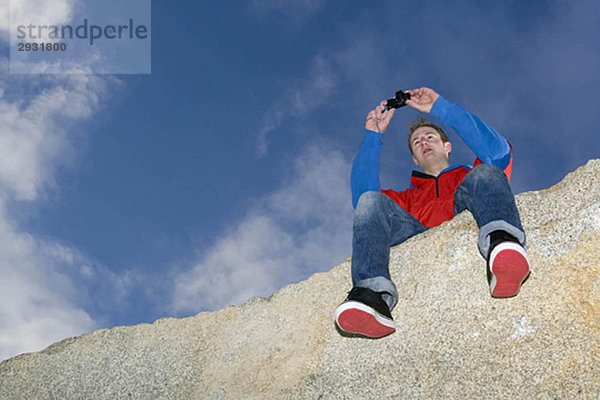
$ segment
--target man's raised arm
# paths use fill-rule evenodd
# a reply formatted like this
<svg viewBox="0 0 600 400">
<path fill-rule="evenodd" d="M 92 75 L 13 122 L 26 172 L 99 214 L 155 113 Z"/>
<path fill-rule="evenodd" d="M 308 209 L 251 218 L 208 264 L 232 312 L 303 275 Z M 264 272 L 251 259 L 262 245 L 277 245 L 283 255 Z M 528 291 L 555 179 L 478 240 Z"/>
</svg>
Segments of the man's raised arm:
<svg viewBox="0 0 600 400">
<path fill-rule="evenodd" d="M 386 110 L 386 100 L 384 100 L 374 109 L 368 113 L 365 123 L 365 132 L 360 146 L 359 151 L 354 160 L 351 175 L 352 204 L 355 209 L 359 199 L 364 192 L 371 191 L 380 191 L 379 173 L 380 169 L 380 162 L 379 158 L 383 139 L 383 134 L 387 128 L 396 109 Z"/>
<path fill-rule="evenodd" d="M 504 170 L 509 165 L 511 158 L 511 149 L 506 139 L 476 116 L 468 112 L 464 107 L 450 102 L 430 88 L 423 87 L 415 90 L 407 90 L 411 95 L 411 99 L 407 100 L 406 104 L 423 112 L 430 113 L 440 119 L 444 125 L 451 126 L 481 161 L 485 163 L 494 165 Z"/>
</svg>

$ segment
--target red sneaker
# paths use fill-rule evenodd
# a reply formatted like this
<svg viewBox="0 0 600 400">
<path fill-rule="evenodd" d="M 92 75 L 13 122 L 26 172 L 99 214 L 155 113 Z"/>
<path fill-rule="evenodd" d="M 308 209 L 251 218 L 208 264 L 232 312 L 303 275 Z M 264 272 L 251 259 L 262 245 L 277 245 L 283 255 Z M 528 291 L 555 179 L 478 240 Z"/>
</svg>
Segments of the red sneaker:
<svg viewBox="0 0 600 400">
<path fill-rule="evenodd" d="M 381 293 L 378 293 L 366 288 L 354 287 L 349 293 L 345 302 L 338 306 L 335 312 L 336 325 L 344 332 L 358 335 L 370 338 L 378 338 L 383 337 L 395 332 L 395 325 L 388 306 L 381 297 Z"/>
</svg>

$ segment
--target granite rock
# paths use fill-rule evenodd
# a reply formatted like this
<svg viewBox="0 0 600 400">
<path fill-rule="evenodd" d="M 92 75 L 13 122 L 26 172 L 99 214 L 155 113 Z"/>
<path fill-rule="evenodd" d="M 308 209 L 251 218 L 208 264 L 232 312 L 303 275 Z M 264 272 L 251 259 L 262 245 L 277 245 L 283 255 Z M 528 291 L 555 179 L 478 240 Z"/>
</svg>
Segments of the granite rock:
<svg viewBox="0 0 600 400">
<path fill-rule="evenodd" d="M 242 305 L 180 319 L 161 319 L 155 323 L 101 330 L 57 343 L 40 352 L 18 356 L 0 363 L 0 399 L 452 399 L 600 399 L 600 160 L 592 160 L 547 190 L 523 193 L 516 198 L 528 239 L 528 249 L 534 270 L 515 299 L 492 299 L 489 294 L 484 263 L 476 246 L 477 227 L 469 211 L 392 249 L 391 272 L 401 296 L 393 313 L 398 329 L 395 334 L 379 340 L 342 337 L 334 327 L 333 312 L 350 288 L 350 259 L 326 273 L 318 273 L 303 282 L 287 286 L 267 299 L 255 298 Z"/>
</svg>

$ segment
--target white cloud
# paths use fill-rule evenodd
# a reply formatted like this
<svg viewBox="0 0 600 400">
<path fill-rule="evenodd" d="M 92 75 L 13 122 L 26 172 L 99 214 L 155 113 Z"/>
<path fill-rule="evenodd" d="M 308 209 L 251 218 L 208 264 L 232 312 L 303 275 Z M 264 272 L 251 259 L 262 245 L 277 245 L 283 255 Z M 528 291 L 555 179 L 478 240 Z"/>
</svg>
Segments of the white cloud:
<svg viewBox="0 0 600 400">
<path fill-rule="evenodd" d="M 6 99 L 0 100 L 0 188 L 4 194 L 20 200 L 35 200 L 43 188 L 53 184 L 55 170 L 69 159 L 68 155 L 73 152 L 70 142 L 69 132 L 65 129 L 64 125 L 90 116 L 94 108 L 98 106 L 100 96 L 104 90 L 104 83 L 94 76 L 80 75 L 66 78 L 36 78 L 41 85 L 51 85 L 36 95 L 28 102 L 19 99 L 12 102 Z M 21 78 L 6 78 L 1 84 L 17 83 Z"/>
<path fill-rule="evenodd" d="M 127 283 L 91 261 L 76 250 L 63 245 L 51 238 L 42 238 L 21 229 L 15 215 L 25 215 L 32 202 L 42 200 L 46 192 L 54 187 L 55 178 L 62 168 L 69 166 L 77 154 L 72 142 L 80 133 L 72 127 L 91 116 L 98 107 L 107 88 L 107 80 L 92 76 L 24 76 L 6 75 L 0 79 L 0 277 L 0 359 L 11 357 L 23 352 L 37 351 L 58 340 L 94 329 L 99 325 L 84 308 L 84 303 L 90 303 L 90 288 L 95 284 L 90 277 L 94 277 L 115 289 L 115 302 L 127 292 Z M 57 23 L 70 19 L 71 1 L 22 1 L 12 0 L 13 14 L 21 19 L 38 18 Z M 8 2 L 3 2 L 0 8 L 0 30 L 3 39 L 7 39 L 8 23 Z M 8 59 L 0 59 L 0 66 L 4 71 L 8 71 Z"/>
<path fill-rule="evenodd" d="M 22 231 L 11 217 L 12 213 L 6 205 L 10 203 L 12 207 L 27 207 L 27 203 L 20 203 L 19 200 L 36 200 L 52 183 L 57 170 L 72 154 L 69 134 L 61 124 L 88 117 L 98 102 L 98 94 L 102 85 L 87 76 L 57 81 L 38 79 L 43 86 L 53 85 L 35 95 L 28 102 L 22 99 L 11 101 L 4 96 L 0 101 L 0 275 L 0 358 L 10 357 L 22 352 L 39 350 L 57 340 L 84 332 L 94 327 L 94 321 L 77 303 L 79 290 L 69 276 L 78 273 L 72 269 L 77 268 L 83 263 L 90 264 L 73 250 Z M 2 81 L 3 91 L 14 92 L 17 83 L 8 78 Z"/>
<path fill-rule="evenodd" d="M 47 25 L 59 24 L 68 22 L 72 14 L 73 0 L 12 0 L 8 1 L 3 1 L 0 7 L 0 31 L 8 31 L 11 18 L 14 25 L 28 24 L 37 21 L 42 21 Z"/>
<path fill-rule="evenodd" d="M 0 189 L 3 195 L 20 200 L 35 200 L 43 188 L 53 184 L 53 176 L 56 170 L 72 151 L 70 147 L 70 139 L 63 124 L 87 118 L 98 105 L 100 96 L 104 91 L 105 82 L 96 77 L 81 75 L 64 77 L 48 76 L 43 77 L 35 76 L 23 77 L 16 75 L 2 77 L 0 85 L 3 95 L 10 86 L 12 102 L 5 95 L 0 102 Z M 9 31 L 9 13 L 12 18 L 12 24 L 28 21 L 43 21 L 47 24 L 64 23 L 71 19 L 73 0 L 59 0 L 50 2 L 46 0 L 13 0 L 0 5 L 0 31 Z M 39 86 L 40 91 L 28 99 L 20 95 L 19 83 L 26 83 L 31 87 Z M 0 65 L 6 72 L 8 60 L 0 58 Z"/>
<path fill-rule="evenodd" d="M 237 227 L 216 241 L 213 247 L 201 256 L 197 264 L 190 270 L 176 276 L 173 309 L 177 312 L 196 312 L 206 309 L 217 309 L 230 304 L 238 304 L 253 296 L 267 296 L 286 284 L 304 279 L 314 272 L 328 270 L 333 266 L 331 260 L 337 258 L 341 262 L 350 251 L 352 214 L 348 174 L 350 166 L 340 152 L 323 143 L 318 146 L 313 146 L 300 153 L 295 161 L 294 172 L 278 190 L 266 196 L 254 207 Z"/>
<path fill-rule="evenodd" d="M 93 328 L 94 323 L 88 314 L 74 303 L 75 288 L 72 282 L 61 270 L 77 262 L 67 248 L 59 248 L 40 241 L 30 234 L 17 232 L 6 220 L 4 212 L 0 216 L 0 279 L 0 360 L 20 353 L 39 350 L 55 341 L 66 337 L 80 334 Z"/>
<path fill-rule="evenodd" d="M 318 107 L 326 103 L 334 93 L 336 82 L 335 72 L 331 61 L 323 57 L 316 55 L 313 60 L 311 68 L 307 76 L 285 91 L 285 95 L 280 98 L 265 114 L 263 124 L 258 133 L 257 142 L 257 154 L 258 158 L 264 157 L 268 152 L 268 144 L 267 135 L 271 132 L 276 131 L 283 122 L 285 118 L 304 116 Z"/>
<path fill-rule="evenodd" d="M 26 215 L 34 201 L 40 201 L 48 190 L 53 188 L 54 178 L 76 154 L 72 144 L 78 130 L 66 128 L 91 116 L 98 106 L 106 83 L 90 75 L 64 78 L 28 76 L 27 80 L 38 82 L 33 87 L 46 87 L 31 95 L 19 94 L 19 77 L 5 78 L 0 82 L 4 96 L 0 97 L 0 277 L 0 360 L 24 352 L 37 351 L 58 340 L 97 328 L 98 324 L 86 310 L 85 306 L 93 307 L 94 286 L 100 286 L 111 289 L 112 295 L 108 302 L 117 302 L 125 296 L 129 288 L 128 282 L 87 258 L 75 249 L 63 245 L 51 238 L 43 238 L 23 231 L 14 215 Z"/>
<path fill-rule="evenodd" d="M 344 33 L 345 39 L 344 44 L 334 51 L 329 51 L 326 56 L 320 53 L 313 57 L 310 69 L 304 77 L 292 83 L 265 113 L 262 126 L 258 131 L 257 140 L 257 158 L 267 156 L 269 144 L 268 136 L 279 129 L 281 125 L 288 122 L 294 118 L 305 118 L 317 109 L 334 100 L 335 95 L 341 84 L 350 81 L 353 89 L 348 93 L 342 93 L 341 98 L 349 97 L 360 93 L 360 97 L 378 102 L 382 93 L 387 93 L 391 96 L 397 90 L 396 83 L 390 83 L 384 61 L 386 57 L 386 46 L 375 36 L 368 32 L 362 31 L 358 33 L 346 28 Z M 403 75 L 408 69 L 412 68 L 410 62 L 394 67 L 394 72 Z M 364 110 L 365 116 L 369 110 Z"/>
<path fill-rule="evenodd" d="M 76 336 L 99 327 L 99 323 L 84 308 L 94 308 L 94 302 L 101 302 L 103 306 L 110 307 L 119 304 L 129 292 L 131 283 L 127 278 L 116 275 L 74 249 L 63 245 L 52 239 L 39 237 L 22 231 L 9 222 L 5 208 L 0 205 L 0 295 L 0 360 L 25 352 L 38 351 L 55 342 L 71 336 Z M 102 287 L 104 294 L 94 292 L 97 287 Z M 111 295 L 105 296 L 109 290 Z"/>
</svg>

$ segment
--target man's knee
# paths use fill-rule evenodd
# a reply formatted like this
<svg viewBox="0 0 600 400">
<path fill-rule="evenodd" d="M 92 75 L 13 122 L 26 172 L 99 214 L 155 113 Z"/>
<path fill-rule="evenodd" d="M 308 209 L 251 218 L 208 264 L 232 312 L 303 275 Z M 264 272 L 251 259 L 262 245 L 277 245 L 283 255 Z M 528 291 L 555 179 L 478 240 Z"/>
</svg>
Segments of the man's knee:
<svg viewBox="0 0 600 400">
<path fill-rule="evenodd" d="M 481 164 L 473 168 L 466 176 L 464 180 L 479 180 L 481 179 L 490 181 L 499 179 L 509 182 L 503 170 L 496 166 L 491 164 Z"/>
<path fill-rule="evenodd" d="M 360 196 L 355 212 L 355 217 L 360 216 L 371 213 L 381 207 L 383 201 L 387 201 L 388 197 L 384 194 L 380 192 L 372 191 L 367 191 Z"/>
</svg>

